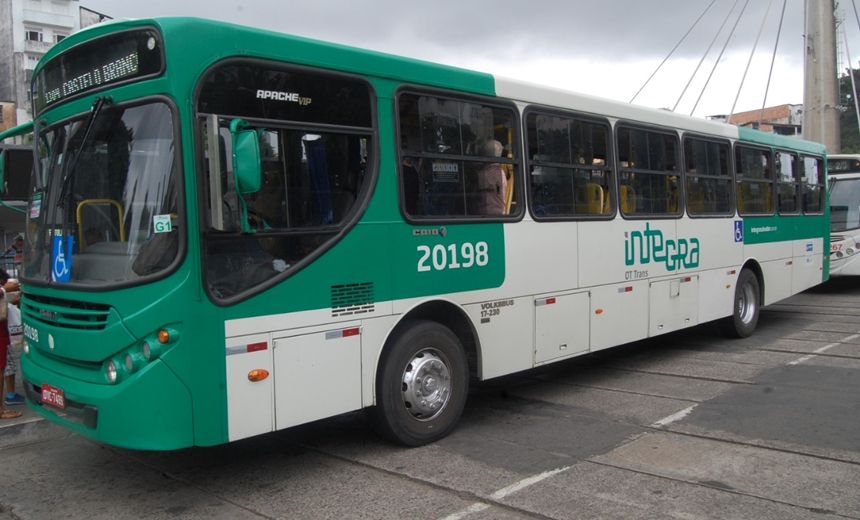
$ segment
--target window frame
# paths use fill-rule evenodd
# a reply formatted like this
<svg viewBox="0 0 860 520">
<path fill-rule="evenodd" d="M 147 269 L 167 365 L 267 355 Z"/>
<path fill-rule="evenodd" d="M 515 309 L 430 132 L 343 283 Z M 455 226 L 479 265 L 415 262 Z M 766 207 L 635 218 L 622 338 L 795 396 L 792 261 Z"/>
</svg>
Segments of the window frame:
<svg viewBox="0 0 860 520">
<path fill-rule="evenodd" d="M 681 138 L 682 153 L 685 202 L 684 206 L 686 214 L 689 218 L 733 218 L 736 214 L 736 199 L 734 185 L 734 167 L 732 157 L 732 144 L 730 140 L 717 138 L 713 136 L 689 132 L 684 132 Z M 723 175 L 713 175 L 709 173 L 691 173 L 686 166 L 689 159 L 686 152 L 686 143 L 688 139 L 717 144 L 719 146 L 725 146 L 727 169 L 725 179 L 728 183 L 728 210 L 720 211 L 696 213 L 690 213 L 689 205 L 692 198 L 687 187 L 687 181 L 689 177 L 708 179 L 722 179 Z"/>
<path fill-rule="evenodd" d="M 429 88 L 425 86 L 412 84 L 403 84 L 396 89 L 393 98 L 394 122 L 394 135 L 396 147 L 397 206 L 402 217 L 409 224 L 419 226 L 446 224 L 486 222 L 515 222 L 521 220 L 525 213 L 525 191 L 523 187 L 523 173 L 521 113 L 515 103 L 505 98 L 483 96 L 445 89 Z M 403 95 L 425 96 L 463 103 L 476 103 L 488 108 L 496 108 L 510 111 L 512 128 L 510 130 L 512 138 L 510 145 L 514 158 L 497 157 L 499 164 L 510 164 L 514 169 L 512 179 L 514 184 L 512 213 L 504 214 L 444 215 L 412 215 L 407 212 L 405 206 L 405 189 L 403 169 L 403 162 L 406 157 L 414 157 L 428 160 L 437 159 L 441 160 L 479 163 L 486 162 L 486 156 L 475 155 L 404 151 L 401 146 L 402 134 L 402 126 L 400 105 Z"/>
<path fill-rule="evenodd" d="M 44 32 L 40 29 L 25 28 L 25 41 L 44 43 Z M 31 36 L 37 36 L 36 39 L 31 38 Z"/>
<path fill-rule="evenodd" d="M 529 105 L 523 111 L 522 119 L 524 158 L 523 175 L 526 179 L 525 186 L 527 205 L 532 219 L 536 221 L 576 221 L 613 220 L 618 212 L 617 195 L 617 177 L 614 136 L 612 126 L 609 119 L 579 112 L 534 105 Z M 609 211 L 605 213 L 570 213 L 559 215 L 539 215 L 535 212 L 534 193 L 532 187 L 531 176 L 532 168 L 537 166 L 570 170 L 606 171 L 610 177 L 607 183 L 609 202 Z M 592 165 L 575 165 L 571 163 L 543 162 L 532 158 L 528 149 L 530 140 L 528 119 L 532 116 L 540 116 L 559 117 L 604 127 L 606 142 L 606 155 L 604 167 Z"/>
<path fill-rule="evenodd" d="M 783 182 L 778 172 L 774 171 L 774 178 L 776 195 L 774 208 L 777 214 L 784 216 L 798 216 L 802 214 L 802 198 L 801 167 L 802 163 L 798 153 L 794 151 L 776 148 L 774 151 L 774 167 L 776 164 L 776 156 L 782 154 L 790 155 L 794 160 L 794 169 L 793 176 L 794 178 L 792 182 Z M 789 184 L 794 185 L 795 191 L 795 202 L 796 210 L 792 212 L 782 212 L 780 205 L 780 186 Z"/>
<path fill-rule="evenodd" d="M 279 284 L 300 272 L 338 244 L 360 221 L 370 204 L 378 181 L 381 149 L 380 142 L 378 93 L 373 84 L 363 75 L 332 71 L 326 69 L 264 59 L 232 56 L 212 64 L 198 76 L 192 99 L 193 106 L 195 151 L 197 176 L 196 188 L 198 196 L 198 224 L 201 231 L 201 282 L 210 301 L 220 307 L 232 306 L 247 300 Z M 203 129 L 211 116 L 227 119 L 240 118 L 249 123 L 250 127 L 261 127 L 281 131 L 295 130 L 308 132 L 333 133 L 364 135 L 371 139 L 363 183 L 356 193 L 355 203 L 342 221 L 326 225 L 298 230 L 259 230 L 250 236 L 238 231 L 211 230 L 207 208 L 209 197 L 209 177 L 205 143 L 207 136 Z M 244 116 L 240 114 L 223 114 L 200 111 L 198 104 L 202 90 L 212 71 L 235 64 L 266 69 L 313 75 L 318 77 L 350 80 L 364 85 L 369 99 L 370 127 L 364 127 Z M 276 239 L 280 237 L 294 237 L 304 235 L 325 235 L 330 236 L 324 242 L 287 269 L 259 283 L 252 285 L 229 296 L 220 298 L 213 294 L 209 287 L 207 275 L 209 266 L 208 246 L 215 242 L 242 239 Z"/>
<path fill-rule="evenodd" d="M 737 200 L 736 205 L 738 215 L 743 217 L 747 216 L 756 217 L 777 215 L 777 209 L 775 199 L 775 188 L 776 182 L 774 168 L 774 149 L 771 147 L 750 143 L 743 141 L 735 141 L 732 152 L 733 156 L 734 167 L 735 196 Z M 741 200 L 738 196 L 738 190 L 742 182 L 751 182 L 764 183 L 768 184 L 769 188 L 771 207 L 771 211 L 755 212 L 743 211 Z M 770 174 L 768 179 L 767 175 L 762 181 L 751 177 L 748 181 L 743 176 L 743 172 L 739 171 L 737 164 L 739 158 L 737 153 L 744 148 L 765 152 L 771 155 L 766 174 Z"/>
<path fill-rule="evenodd" d="M 619 206 L 619 212 L 624 219 L 635 220 L 670 219 L 681 219 L 685 213 L 686 204 L 685 199 L 683 173 L 681 169 L 683 154 L 681 136 L 679 130 L 634 122 L 625 120 L 616 121 L 613 135 L 615 154 L 617 194 L 621 191 L 621 183 L 623 174 L 661 175 L 667 178 L 675 175 L 677 184 L 677 207 L 674 212 L 656 213 L 651 212 L 647 213 L 636 211 L 632 213 L 623 212 L 623 207 Z M 673 138 L 675 146 L 674 157 L 675 170 L 653 170 L 649 169 L 624 167 L 621 160 L 620 134 L 622 130 L 642 131 Z"/>
<path fill-rule="evenodd" d="M 799 209 L 805 215 L 823 215 L 827 202 L 826 195 L 828 190 L 826 175 L 826 161 L 825 157 L 808 153 L 800 153 L 798 161 L 801 166 L 798 174 L 800 178 L 800 200 Z M 821 194 L 819 197 L 820 206 L 820 210 L 815 212 L 810 212 L 806 210 L 806 186 L 818 186 Z M 818 161 L 819 167 L 819 183 L 810 183 L 806 182 L 806 176 L 805 159 L 814 159 Z"/>
</svg>

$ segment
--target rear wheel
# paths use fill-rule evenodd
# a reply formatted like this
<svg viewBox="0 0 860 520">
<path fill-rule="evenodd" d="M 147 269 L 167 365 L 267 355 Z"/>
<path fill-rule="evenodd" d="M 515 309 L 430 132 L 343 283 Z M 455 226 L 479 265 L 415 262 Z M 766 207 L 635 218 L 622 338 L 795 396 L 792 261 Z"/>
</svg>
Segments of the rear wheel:
<svg viewBox="0 0 860 520">
<path fill-rule="evenodd" d="M 433 442 L 446 436 L 454 429 L 465 405 L 469 375 L 465 353 L 461 343 L 451 330 L 437 323 L 428 321 L 413 321 L 404 324 L 385 348 L 377 375 L 376 390 L 377 405 L 367 411 L 374 427 L 380 434 L 396 442 L 410 446 L 419 446 Z"/>
<path fill-rule="evenodd" d="M 760 284 L 755 274 L 750 269 L 743 269 L 736 283 L 733 315 L 723 319 L 720 323 L 721 330 L 727 337 L 744 338 L 750 336 L 755 330 L 759 316 L 761 297 Z"/>
</svg>

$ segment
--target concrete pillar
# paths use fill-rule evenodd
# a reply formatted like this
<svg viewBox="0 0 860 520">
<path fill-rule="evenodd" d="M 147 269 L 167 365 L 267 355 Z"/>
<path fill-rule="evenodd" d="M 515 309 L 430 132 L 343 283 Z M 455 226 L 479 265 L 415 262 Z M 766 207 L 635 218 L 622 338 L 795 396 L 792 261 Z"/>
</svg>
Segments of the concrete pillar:
<svg viewBox="0 0 860 520">
<path fill-rule="evenodd" d="M 825 145 L 829 154 L 839 153 L 841 149 L 839 95 L 836 66 L 836 52 L 834 0 L 805 0 L 806 40 L 804 95 L 803 138 L 809 140 L 819 142 Z"/>
</svg>

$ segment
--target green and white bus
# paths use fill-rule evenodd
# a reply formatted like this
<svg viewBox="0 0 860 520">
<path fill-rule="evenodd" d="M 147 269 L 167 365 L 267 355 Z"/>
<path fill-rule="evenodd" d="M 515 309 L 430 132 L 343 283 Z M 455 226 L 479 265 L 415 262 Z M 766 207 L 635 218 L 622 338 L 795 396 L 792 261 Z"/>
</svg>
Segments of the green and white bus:
<svg viewBox="0 0 860 520">
<path fill-rule="evenodd" d="M 404 445 L 423 445 L 450 434 L 461 414 L 470 384 L 712 321 L 739 338 L 753 333 L 761 308 L 822 282 L 828 277 L 829 224 L 822 145 L 504 79 L 481 73 L 190 17 L 110 22 L 88 28 L 54 45 L 33 73 L 32 94 L 35 122 L 0 136 L 34 132 L 36 165 L 30 191 L 22 283 L 25 344 L 22 367 L 29 407 L 50 420 L 108 445 L 161 450 L 225 443 L 364 408 L 381 434 Z"/>
<path fill-rule="evenodd" d="M 830 276 L 855 276 L 860 275 L 860 229 L 860 154 L 837 154 L 828 156 L 827 161 L 831 225 Z"/>
</svg>

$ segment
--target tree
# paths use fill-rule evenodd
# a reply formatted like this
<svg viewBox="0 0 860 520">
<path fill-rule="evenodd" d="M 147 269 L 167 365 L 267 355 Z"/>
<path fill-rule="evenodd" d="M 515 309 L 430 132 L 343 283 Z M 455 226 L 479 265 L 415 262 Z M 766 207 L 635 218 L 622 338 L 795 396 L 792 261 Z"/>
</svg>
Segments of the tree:
<svg viewBox="0 0 860 520">
<path fill-rule="evenodd" d="M 840 116 L 841 136 L 841 153 L 860 153 L 860 121 L 858 121 L 857 111 L 855 107 L 857 94 L 860 94 L 860 69 L 846 69 L 846 72 L 839 77 L 840 100 L 840 106 L 841 112 Z M 853 94 L 850 73 L 854 73 L 854 85 L 857 85 L 858 92 Z"/>
</svg>

